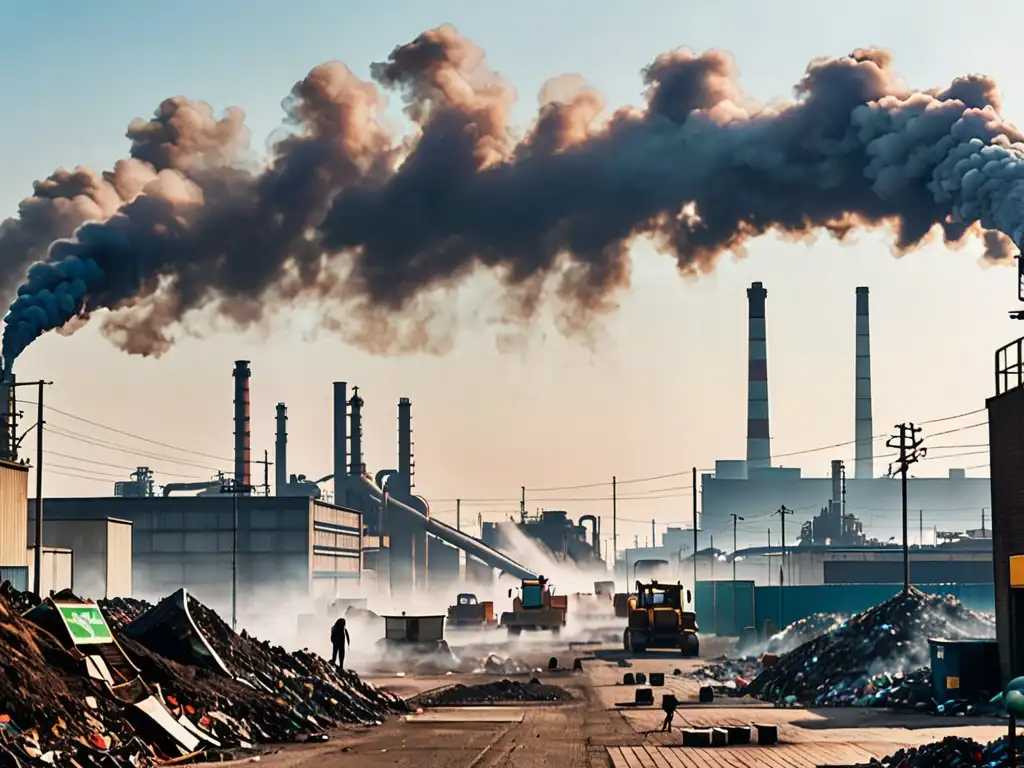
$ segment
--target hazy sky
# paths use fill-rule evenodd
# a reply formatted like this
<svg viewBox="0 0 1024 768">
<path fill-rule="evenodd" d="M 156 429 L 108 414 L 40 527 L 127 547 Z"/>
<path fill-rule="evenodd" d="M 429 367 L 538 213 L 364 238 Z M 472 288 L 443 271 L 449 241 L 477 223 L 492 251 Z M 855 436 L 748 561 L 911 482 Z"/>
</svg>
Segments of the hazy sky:
<svg viewBox="0 0 1024 768">
<path fill-rule="evenodd" d="M 154 467 L 161 482 L 208 478 L 216 468 L 230 469 L 233 360 L 252 360 L 253 452 L 273 451 L 274 403 L 290 406 L 290 471 L 317 476 L 331 472 L 330 398 L 333 379 L 358 384 L 365 399 L 365 452 L 371 470 L 395 465 L 397 399 L 412 398 L 417 487 L 443 518 L 454 523 L 454 498 L 462 497 L 463 522 L 516 510 L 520 485 L 528 489 L 528 506 L 610 515 L 609 486 L 543 490 L 686 472 L 684 476 L 622 485 L 618 509 L 622 520 L 673 522 L 690 516 L 689 468 L 745 455 L 746 286 L 761 279 L 768 290 L 768 343 L 774 455 L 853 440 L 854 287 L 871 287 L 875 433 L 887 432 L 897 421 L 930 419 L 975 410 L 992 392 L 992 353 L 1020 333 L 1005 312 L 1016 305 L 1011 271 L 979 268 L 977 244 L 952 253 L 936 243 L 897 261 L 882 235 L 871 234 L 846 247 L 823 238 L 811 245 L 761 238 L 742 259 L 726 257 L 713 275 L 694 280 L 679 279 L 671 259 L 636 245 L 633 286 L 593 347 L 560 336 L 543 322 L 523 351 L 498 352 L 492 328 L 466 327 L 448 356 L 372 357 L 326 334 L 310 334 L 308 315 L 286 309 L 270 333 L 213 331 L 204 339 L 186 338 L 160 360 L 126 356 L 88 327 L 69 338 L 51 334 L 34 344 L 19 362 L 19 379 L 52 379 L 46 398 L 54 407 L 94 423 L 51 412 L 46 495 L 105 495 L 138 464 Z M 941 86 L 962 73 L 985 72 L 1000 80 L 1008 119 L 1024 114 L 1024 80 L 1019 73 L 1019 35 L 1024 9 L 999 2 L 999 24 L 980 20 L 976 8 L 957 2 L 864 0 L 852 5 L 803 0 L 703 4 L 654 0 L 646 3 L 407 1 L 380 4 L 331 0 L 180 0 L 174 3 L 52 1 L 0 4 L 0 215 L 13 215 L 33 182 L 60 166 L 106 168 L 127 153 L 125 126 L 173 94 L 245 109 L 257 145 L 279 125 L 281 98 L 313 65 L 338 58 L 365 78 L 370 65 L 426 29 L 448 21 L 485 48 L 490 65 L 517 87 L 516 122 L 528 126 L 545 80 L 578 72 L 614 106 L 641 102 L 641 69 L 659 53 L 681 46 L 724 49 L 735 55 L 745 90 L 760 100 L 787 99 L 810 59 L 875 44 L 894 51 L 897 69 L 916 87 Z M 984 475 L 985 453 L 956 448 L 933 454 L 976 454 L 923 462 L 919 475 L 943 475 L 953 465 Z M 853 459 L 850 446 L 778 460 L 823 475 L 831 458 Z M 986 443 L 985 427 L 934 438 L 934 446 Z M 622 522 L 619 535 L 648 535 L 651 524 Z M 483 277 L 464 286 L 467 293 L 492 287 Z M 983 413 L 951 424 L 977 425 Z M 32 435 L 22 444 L 35 455 Z"/>
</svg>

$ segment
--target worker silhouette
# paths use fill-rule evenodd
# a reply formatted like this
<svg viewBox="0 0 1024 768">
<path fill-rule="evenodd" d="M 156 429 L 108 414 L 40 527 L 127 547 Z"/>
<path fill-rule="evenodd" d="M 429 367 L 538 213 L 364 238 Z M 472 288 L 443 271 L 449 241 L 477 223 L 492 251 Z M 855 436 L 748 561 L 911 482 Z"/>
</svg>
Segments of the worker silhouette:
<svg viewBox="0 0 1024 768">
<path fill-rule="evenodd" d="M 350 637 L 346 625 L 346 620 L 343 618 L 339 618 L 332 627 L 331 634 L 331 640 L 333 648 L 332 660 L 332 664 L 336 664 L 340 669 L 344 669 L 345 651 L 347 645 L 350 645 Z"/>
<path fill-rule="evenodd" d="M 673 720 L 678 704 L 676 697 L 671 695 L 663 695 L 662 708 L 665 713 L 665 719 L 662 725 L 661 732 L 670 732 L 672 727 Z"/>
</svg>

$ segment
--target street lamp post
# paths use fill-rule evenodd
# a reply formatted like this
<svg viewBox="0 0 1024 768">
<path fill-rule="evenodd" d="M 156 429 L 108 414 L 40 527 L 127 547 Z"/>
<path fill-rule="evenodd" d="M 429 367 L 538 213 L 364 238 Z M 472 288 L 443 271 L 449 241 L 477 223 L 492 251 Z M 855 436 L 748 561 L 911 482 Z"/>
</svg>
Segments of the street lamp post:
<svg viewBox="0 0 1024 768">
<path fill-rule="evenodd" d="M 736 582 L 737 552 L 738 548 L 737 541 L 737 531 L 738 521 L 744 521 L 743 517 L 732 512 L 733 524 L 733 542 L 732 565 L 732 589 L 733 629 L 738 637 L 740 635 L 737 618 L 737 603 Z"/>
<path fill-rule="evenodd" d="M 230 493 L 232 497 L 233 520 L 232 533 L 231 570 L 231 625 L 233 631 L 237 631 L 237 562 L 239 519 L 239 495 L 252 488 L 237 482 L 233 477 L 227 484 L 223 485 L 221 489 L 221 493 Z"/>
</svg>

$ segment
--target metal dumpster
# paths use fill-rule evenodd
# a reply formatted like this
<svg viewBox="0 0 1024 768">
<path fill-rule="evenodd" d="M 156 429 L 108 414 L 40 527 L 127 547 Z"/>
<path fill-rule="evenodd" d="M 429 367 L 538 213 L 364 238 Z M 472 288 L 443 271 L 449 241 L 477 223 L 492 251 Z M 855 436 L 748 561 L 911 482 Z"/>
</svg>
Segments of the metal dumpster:
<svg viewBox="0 0 1024 768">
<path fill-rule="evenodd" d="M 987 700 L 999 693 L 1001 688 L 998 642 L 993 639 L 972 638 L 950 639 L 939 638 L 929 640 L 934 693 L 935 700 L 940 703 L 955 699 Z"/>
</svg>

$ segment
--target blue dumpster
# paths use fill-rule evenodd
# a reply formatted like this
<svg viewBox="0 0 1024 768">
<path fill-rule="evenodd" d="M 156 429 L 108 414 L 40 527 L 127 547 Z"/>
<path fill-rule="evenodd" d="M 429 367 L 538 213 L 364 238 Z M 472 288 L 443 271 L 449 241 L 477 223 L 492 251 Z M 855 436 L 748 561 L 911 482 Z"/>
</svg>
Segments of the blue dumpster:
<svg viewBox="0 0 1024 768">
<path fill-rule="evenodd" d="M 935 700 L 940 703 L 954 699 L 987 700 L 999 693 L 1001 689 L 998 643 L 995 639 L 962 638 L 958 639 L 929 639 L 934 695 Z"/>
</svg>

